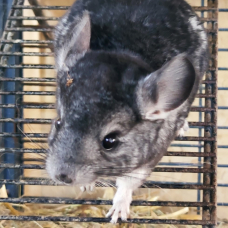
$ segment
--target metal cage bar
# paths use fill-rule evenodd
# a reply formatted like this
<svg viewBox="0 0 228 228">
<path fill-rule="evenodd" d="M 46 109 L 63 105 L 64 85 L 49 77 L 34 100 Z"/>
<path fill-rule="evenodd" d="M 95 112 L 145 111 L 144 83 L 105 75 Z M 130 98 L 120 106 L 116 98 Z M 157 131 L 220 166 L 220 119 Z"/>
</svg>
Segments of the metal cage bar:
<svg viewBox="0 0 228 228">
<path fill-rule="evenodd" d="M 6 69 L 5 72 L 3 68 L 0 71 L 0 75 L 4 74 L 6 78 L 12 79 L 12 81 L 6 82 L 1 82 L 1 90 L 5 89 L 17 91 L 22 90 L 22 86 L 21 83 L 15 83 L 14 80 L 15 75 L 22 76 L 22 73 L 20 69 Z M 2 138 L 1 143 L 2 147 L 9 148 L 14 147 L 20 144 L 20 138 L 16 139 L 11 136 L 6 139 Z M 11 169 L 4 169 L 4 178 L 9 179 L 13 178 L 16 179 L 20 178 L 22 170 L 18 169 L 13 170 Z M 3 157 L 3 161 L 6 163 L 16 163 L 21 162 L 21 154 L 5 154 Z M 8 184 L 6 185 L 8 192 L 9 196 L 13 196 L 15 197 L 21 195 L 21 190 L 20 186 L 17 186 Z M 1 98 L 2 104 L 9 104 L 7 103 L 15 104 L 16 102 L 21 100 L 21 96 L 17 96 L 16 94 L 12 96 L 2 96 Z M 17 56 L 12 56 L 8 58 L 2 56 L 0 60 L 1 65 L 8 61 L 8 63 L 12 64 L 16 64 L 21 62 L 21 57 Z M 1 128 L 3 132 L 7 132 L 10 134 L 15 131 L 15 127 L 13 123 L 7 122 L 9 123 L 1 123 Z M 0 50 L 3 51 L 11 50 L 12 51 L 21 51 L 21 47 L 17 45 L 14 46 L 10 45 L 5 45 L 0 45 Z M 9 109 L 7 108 L 2 110 L 1 114 L 6 118 L 14 118 L 15 114 L 15 110 Z M 4 29 L 2 36 L 7 39 L 13 39 L 11 38 L 17 39 L 17 38 L 21 39 L 21 34 L 19 33 L 15 34 L 11 33 L 7 33 Z M 9 21 L 7 20 L 5 28 L 9 27 L 10 28 L 17 27 L 15 26 L 20 26 L 21 22 L 18 23 L 14 21 Z M 11 9 L 10 14 L 12 16 L 21 16 L 21 10 L 15 10 Z M 21 5 L 25 2 L 20 0 L 15 0 L 13 4 L 17 5 Z M 8 8 L 10 8 L 12 1 L 7 1 Z M 22 117 L 22 109 L 17 114 Z"/>
<path fill-rule="evenodd" d="M 212 127 L 205 127 L 204 134 L 207 137 L 214 137 L 213 142 L 205 141 L 204 144 L 204 152 L 208 152 L 217 153 L 216 135 L 217 129 L 216 130 L 217 121 L 217 117 L 216 112 L 205 112 L 205 122 L 214 123 L 215 127 L 211 126 Z M 208 202 L 206 203 L 212 202 L 214 203 L 214 207 L 210 209 L 206 207 L 203 207 L 203 220 L 211 220 L 215 221 L 215 224 L 207 227 L 214 227 L 217 219 L 216 216 L 216 202 L 217 204 L 216 195 L 216 187 L 212 191 L 208 190 L 203 190 L 203 202 Z M 217 165 L 216 160 L 216 156 L 212 158 L 208 157 L 204 159 L 204 168 L 212 168 L 214 173 L 204 173 L 203 178 L 203 185 L 212 185 L 216 186 L 217 185 L 216 169 Z M 212 33 L 208 34 L 209 39 L 210 43 L 210 54 L 217 54 L 217 38 L 218 27 L 216 22 L 208 22 L 208 29 L 217 30 L 217 32 L 213 34 Z M 218 1 L 216 0 L 208 0 L 208 7 L 217 8 L 217 10 L 208 12 L 208 18 L 218 19 Z M 210 108 L 217 108 L 217 101 L 216 96 L 213 98 L 205 98 L 205 107 Z M 217 94 L 217 85 L 215 84 L 213 85 L 205 85 L 205 94 Z M 206 73 L 206 80 L 215 80 L 216 82 L 217 76 L 217 70 L 215 71 L 210 71 Z M 217 68 L 217 58 L 211 58 L 209 62 L 210 62 L 210 67 Z"/>
<path fill-rule="evenodd" d="M 198 174 L 198 178 L 195 183 L 189 182 L 165 182 L 147 181 L 142 188 L 155 188 L 193 190 L 197 192 L 197 202 L 161 201 L 152 202 L 148 201 L 133 201 L 131 206 L 144 206 L 195 207 L 202 211 L 202 220 L 150 219 L 129 219 L 127 223 L 164 224 L 199 225 L 210 228 L 216 226 L 216 189 L 217 181 L 216 176 L 217 156 L 217 70 L 228 70 L 225 66 L 218 68 L 217 63 L 217 55 L 218 51 L 217 40 L 218 31 L 223 32 L 227 32 L 227 28 L 220 28 L 219 31 L 217 26 L 218 16 L 218 0 L 207 0 L 207 6 L 202 5 L 192 8 L 201 13 L 201 21 L 207 24 L 207 28 L 210 46 L 210 66 L 205 79 L 197 97 L 199 100 L 199 106 L 190 108 L 192 112 L 199 112 L 199 121 L 195 122 L 190 122 L 190 127 L 198 129 L 199 137 L 189 137 L 178 138 L 172 143 L 171 148 L 165 156 L 194 157 L 198 158 L 198 163 L 174 163 L 166 163 L 162 162 L 156 167 L 155 172 L 168 172 L 191 173 Z M 1 43 L 0 55 L 1 61 L 0 67 L 1 71 L 0 80 L 0 84 L 13 83 L 20 86 L 12 90 L 4 86 L 0 91 L 0 97 L 18 96 L 22 102 L 17 103 L 13 102 L 0 102 L 0 111 L 9 110 L 13 110 L 16 116 L 0 116 L 0 125 L 11 124 L 17 129 L 17 125 L 22 129 L 25 124 L 50 124 L 52 119 L 44 118 L 24 118 L 23 113 L 23 109 L 53 109 L 55 105 L 51 103 L 33 102 L 26 102 L 22 101 L 23 96 L 54 96 L 56 92 L 50 91 L 25 91 L 23 86 L 28 85 L 51 86 L 55 86 L 55 78 L 24 78 L 20 76 L 9 77 L 4 73 L 8 70 L 12 70 L 20 72 L 27 69 L 35 69 L 33 70 L 45 69 L 52 70 L 55 66 L 48 64 L 23 64 L 23 61 L 19 62 L 11 63 L 8 58 L 22 58 L 25 56 L 48 58 L 53 58 L 52 45 L 53 43 L 51 33 L 53 27 L 48 25 L 46 21 L 56 21 L 59 17 L 47 17 L 42 14 L 42 10 L 65 10 L 69 8 L 68 6 L 39 6 L 36 0 L 30 0 L 31 5 L 24 5 L 22 0 L 14 0 Z M 46 153 L 44 149 L 23 148 L 23 144 L 29 142 L 28 137 L 32 138 L 33 141 L 39 143 L 45 143 L 47 134 L 43 133 L 22 133 L 17 130 L 9 132 L 2 130 L 0 133 L 0 138 L 2 141 L 10 139 L 19 140 L 17 144 L 0 148 L 0 156 L 4 154 L 21 157 L 25 154 L 41 154 Z M 64 204 L 101 205 L 110 205 L 113 203 L 109 200 L 77 200 L 65 198 L 41 197 L 30 197 L 20 198 L 20 195 L 14 195 L 10 198 L 0 198 L 0 202 L 17 203 Z M 81 222 L 109 222 L 110 219 L 104 218 L 80 217 L 54 216 L 0 216 L 0 220 L 35 221 L 58 221 Z M 54 186 L 56 184 L 48 179 L 42 178 L 27 178 L 23 176 L 18 176 L 15 178 L 6 178 L 0 177 L 0 184 L 9 184 L 19 189 L 26 185 Z M 6 162 L 0 164 L 0 169 L 9 170 L 13 172 L 18 169 L 21 173 L 24 169 L 43 170 L 45 165 L 40 164 L 28 164 L 23 162 L 39 162 L 39 160 L 30 159 L 22 159 L 15 162 L 8 163 Z M 44 36 L 45 40 L 25 40 L 17 35 L 25 32 L 41 32 Z M 26 9 L 33 10 L 35 16 L 29 17 L 24 16 L 20 13 Z M 40 24 L 36 26 L 25 26 L 20 22 L 35 20 Z M 175 151 L 175 147 L 192 148 L 191 152 L 181 152 Z M 23 52 L 26 47 L 33 48 L 39 48 L 40 52 Z M 21 49 L 16 51 L 12 49 L 15 45 L 19 45 Z M 228 12 L 227 9 L 220 9 L 219 12 Z M 228 184 L 220 184 L 217 186 L 227 187 Z M 200 199 L 200 192 L 203 192 L 203 199 Z M 228 148 L 228 146 L 219 146 L 218 148 Z M 228 109 L 228 107 L 219 107 L 219 109 Z M 228 51 L 228 49 L 224 48 L 219 51 Z M 43 51 L 49 47 L 49 52 Z M 17 40 L 12 36 L 17 36 Z M 221 86 L 220 90 L 225 90 Z M 200 179 L 202 173 L 203 180 Z"/>
</svg>

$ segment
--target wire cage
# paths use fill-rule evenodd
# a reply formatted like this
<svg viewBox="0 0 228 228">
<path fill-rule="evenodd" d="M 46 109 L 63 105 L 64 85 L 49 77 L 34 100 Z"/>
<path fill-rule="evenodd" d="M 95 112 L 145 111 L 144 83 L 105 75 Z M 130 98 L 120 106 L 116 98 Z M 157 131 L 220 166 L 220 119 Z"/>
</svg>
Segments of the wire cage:
<svg viewBox="0 0 228 228">
<path fill-rule="evenodd" d="M 0 225 L 4 227 L 13 227 L 16 221 L 34 221 L 38 227 L 44 227 L 41 222 L 52 222 L 53 226 L 60 223 L 63 228 L 68 223 L 87 224 L 83 227 L 98 227 L 98 223 L 107 224 L 111 220 L 101 215 L 91 213 L 100 207 L 109 208 L 112 203 L 111 197 L 97 194 L 96 196 L 89 194 L 78 197 L 79 191 L 54 185 L 43 172 L 45 166 L 40 160 L 40 155 L 45 154 L 46 140 L 52 118 L 55 117 L 54 105 L 55 85 L 55 76 L 53 56 L 52 36 L 53 26 L 73 1 L 11 0 L 0 5 L 0 27 L 5 21 L 5 26 L 2 30 L 0 47 L 0 175 Z M 179 226 L 215 227 L 217 222 L 217 149 L 228 149 L 227 145 L 217 145 L 217 88 L 218 71 L 228 70 L 225 66 L 218 68 L 218 51 L 227 52 L 226 48 L 218 48 L 218 32 L 228 32 L 226 28 L 218 28 L 218 15 L 228 13 L 228 9 L 219 9 L 218 0 L 188 0 L 194 10 L 198 13 L 208 32 L 210 51 L 210 57 L 209 68 L 204 78 L 190 113 L 190 130 L 187 137 L 178 138 L 173 142 L 164 158 L 155 169 L 151 177 L 139 191 L 144 193 L 139 196 L 135 195 L 131 205 L 135 208 L 134 213 L 128 221 L 131 225 L 126 227 L 142 227 L 138 224 L 151 225 L 168 224 Z M 77 209 L 82 213 L 69 214 L 65 210 L 64 214 L 54 213 L 60 203 L 70 210 L 70 206 L 77 205 Z M 53 213 L 46 214 L 30 208 L 30 212 L 26 213 L 26 209 L 31 205 L 36 208 L 49 205 Z M 158 191 L 167 193 L 165 198 L 154 197 Z M 164 208 L 164 213 L 159 215 L 154 212 L 158 208 Z M 107 192 L 105 186 L 98 186 L 98 192 Z M 139 206 L 151 214 L 138 213 Z M 218 187 L 228 187 L 226 183 L 221 183 Z M 181 217 L 176 215 L 182 210 L 184 211 Z M 224 110 L 228 108 L 220 105 L 219 109 Z M 226 207 L 227 203 L 222 202 L 218 204 Z M 219 87 L 220 90 L 226 90 L 226 87 Z M 5 206 L 7 210 L 3 210 L 1 206 Z M 228 129 L 223 126 L 218 129 Z M 226 167 L 224 164 L 219 167 Z M 173 213 L 168 213 L 169 209 Z"/>
</svg>

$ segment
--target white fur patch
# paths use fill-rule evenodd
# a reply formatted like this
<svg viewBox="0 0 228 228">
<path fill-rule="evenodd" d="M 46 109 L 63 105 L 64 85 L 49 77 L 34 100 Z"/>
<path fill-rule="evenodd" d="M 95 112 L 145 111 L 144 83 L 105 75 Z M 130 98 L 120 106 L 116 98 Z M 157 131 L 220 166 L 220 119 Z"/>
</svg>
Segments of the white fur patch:
<svg viewBox="0 0 228 228">
<path fill-rule="evenodd" d="M 204 49 L 206 49 L 207 43 L 207 36 L 205 31 L 204 30 L 202 25 L 200 24 L 199 23 L 198 19 L 195 15 L 193 18 L 192 16 L 189 20 L 190 23 L 193 29 L 193 30 L 197 31 L 200 37 L 202 44 L 201 48 Z"/>
<path fill-rule="evenodd" d="M 130 187 L 129 189 L 125 188 L 118 188 L 118 189 L 113 200 L 113 205 L 112 207 L 107 214 L 106 217 L 108 217 L 112 215 L 111 223 L 116 223 L 119 217 L 119 213 L 121 218 L 124 221 L 126 221 L 129 213 L 130 213 L 130 204 L 132 200 L 132 190 Z"/>
<path fill-rule="evenodd" d="M 185 118 L 185 122 L 182 128 L 178 131 L 177 135 L 180 137 L 182 137 L 186 134 L 184 133 L 187 132 L 189 128 L 188 122 Z"/>
<path fill-rule="evenodd" d="M 124 177 L 120 177 L 116 179 L 116 184 L 118 188 L 113 200 L 113 205 L 107 214 L 106 217 L 112 216 L 111 223 L 116 223 L 119 217 L 120 216 L 123 221 L 127 220 L 127 218 L 130 212 L 130 204 L 132 200 L 132 195 L 133 191 L 139 187 L 145 179 L 149 176 L 150 172 L 150 170 L 145 168 L 140 168 L 133 171 Z"/>
</svg>

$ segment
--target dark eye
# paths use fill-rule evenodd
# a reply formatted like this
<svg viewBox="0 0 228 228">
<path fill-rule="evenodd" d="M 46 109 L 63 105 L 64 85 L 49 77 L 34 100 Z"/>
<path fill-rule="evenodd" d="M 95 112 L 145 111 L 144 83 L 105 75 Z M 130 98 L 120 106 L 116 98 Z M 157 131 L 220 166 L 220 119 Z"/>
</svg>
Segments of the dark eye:
<svg viewBox="0 0 228 228">
<path fill-rule="evenodd" d="M 102 146 L 107 150 L 110 150 L 117 146 L 119 142 L 117 138 L 117 134 L 116 133 L 112 133 L 106 136 L 105 137 L 102 142 Z"/>
<path fill-rule="evenodd" d="M 56 120 L 55 123 L 55 127 L 58 131 L 61 125 L 61 119 L 60 118 Z"/>
</svg>

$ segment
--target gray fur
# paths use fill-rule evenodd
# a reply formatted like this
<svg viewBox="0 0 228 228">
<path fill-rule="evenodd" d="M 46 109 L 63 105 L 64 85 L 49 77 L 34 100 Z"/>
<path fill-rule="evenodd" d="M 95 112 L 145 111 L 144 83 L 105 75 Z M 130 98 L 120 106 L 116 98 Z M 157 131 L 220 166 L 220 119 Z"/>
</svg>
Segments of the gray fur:
<svg viewBox="0 0 228 228">
<path fill-rule="evenodd" d="M 118 188 L 113 207 L 108 215 L 112 215 L 112 221 L 116 223 L 121 207 L 126 208 L 121 213 L 121 218 L 125 219 L 130 205 L 131 197 L 124 203 L 125 195 L 130 193 L 142 183 L 164 155 L 177 132 L 184 124 L 198 89 L 201 80 L 207 68 L 207 61 L 208 55 L 206 34 L 196 15 L 188 4 L 182 0 L 144 0 L 139 5 L 137 0 L 126 1 L 122 0 L 77 0 L 57 25 L 55 33 L 55 48 L 57 79 L 57 113 L 62 123 L 55 127 L 55 120 L 49 135 L 49 147 L 46 165 L 50 177 L 57 182 L 78 185 L 86 185 L 103 178 L 117 178 Z M 106 136 L 114 133 L 119 141 L 116 147 L 110 150 L 105 149 L 102 143 Z M 71 77 L 72 83 L 68 86 L 67 81 Z"/>
</svg>

